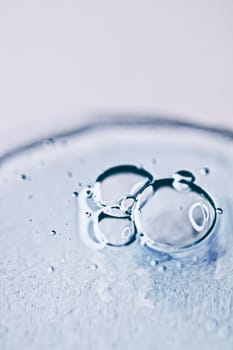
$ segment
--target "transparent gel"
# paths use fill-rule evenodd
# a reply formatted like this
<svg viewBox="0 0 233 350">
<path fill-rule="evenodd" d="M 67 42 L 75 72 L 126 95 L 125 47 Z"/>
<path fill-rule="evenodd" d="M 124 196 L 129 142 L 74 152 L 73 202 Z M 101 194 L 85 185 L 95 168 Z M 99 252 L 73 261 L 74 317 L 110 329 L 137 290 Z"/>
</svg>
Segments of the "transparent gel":
<svg viewBox="0 0 233 350">
<path fill-rule="evenodd" d="M 137 122 L 126 120 L 122 122 L 108 122 L 94 125 L 50 138 L 8 153 L 0 157 L 0 348 L 5 350 L 24 349 L 155 349 L 233 349 L 232 289 L 233 253 L 232 213 L 233 207 L 233 133 L 180 123 L 142 120 Z M 169 179 L 160 187 L 160 179 Z M 204 194 L 195 190 L 203 188 Z M 125 169 L 116 172 L 119 166 Z"/>
</svg>

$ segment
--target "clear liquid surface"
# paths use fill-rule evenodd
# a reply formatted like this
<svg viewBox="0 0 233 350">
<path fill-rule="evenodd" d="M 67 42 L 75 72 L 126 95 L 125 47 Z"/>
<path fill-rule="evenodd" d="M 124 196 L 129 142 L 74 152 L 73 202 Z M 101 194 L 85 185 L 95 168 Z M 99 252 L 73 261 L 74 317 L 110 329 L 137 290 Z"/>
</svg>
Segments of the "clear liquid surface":
<svg viewBox="0 0 233 350">
<path fill-rule="evenodd" d="M 232 289 L 233 253 L 232 219 L 233 201 L 233 147 L 232 136 L 199 128 L 140 123 L 140 125 L 127 122 L 123 125 L 111 124 L 94 127 L 65 136 L 50 139 L 1 158 L 0 180 L 0 348 L 5 350 L 24 349 L 142 349 L 165 349 L 194 349 L 198 348 L 213 349 L 233 349 Z M 180 247 L 185 243 L 191 243 L 209 229 L 215 214 L 213 207 L 196 193 L 186 191 L 184 186 L 162 188 L 155 192 L 145 185 L 162 178 L 172 178 L 176 172 L 183 169 L 187 170 L 195 176 L 195 182 L 215 199 L 218 222 L 214 227 L 213 239 L 208 239 L 177 256 L 159 251 L 152 246 L 143 243 L 143 237 L 137 235 L 138 226 L 131 220 L 131 214 L 139 204 L 138 194 L 141 188 L 139 219 L 145 233 L 153 242 Z M 139 169 L 146 169 L 152 178 L 144 174 L 122 173 L 101 179 L 101 188 L 96 184 L 98 177 L 107 170 L 123 164 L 129 164 Z M 97 221 L 99 225 L 96 232 L 94 225 Z"/>
</svg>

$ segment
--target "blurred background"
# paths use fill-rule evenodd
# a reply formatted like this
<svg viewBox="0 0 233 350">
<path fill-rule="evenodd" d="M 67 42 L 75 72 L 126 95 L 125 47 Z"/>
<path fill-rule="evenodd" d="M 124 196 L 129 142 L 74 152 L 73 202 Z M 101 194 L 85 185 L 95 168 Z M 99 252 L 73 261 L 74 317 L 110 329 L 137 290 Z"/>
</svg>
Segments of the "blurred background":
<svg viewBox="0 0 233 350">
<path fill-rule="evenodd" d="M 0 153 L 11 147 L 30 141 L 36 138 L 72 128 L 96 118 L 113 114 L 150 115 L 161 114 L 201 123 L 228 128 L 233 126 L 233 0 L 178 0 L 174 1 L 158 0 L 120 0 L 116 1 L 102 0 L 97 1 L 47 0 L 0 0 L 0 41 L 1 45 L 0 64 Z"/>
</svg>

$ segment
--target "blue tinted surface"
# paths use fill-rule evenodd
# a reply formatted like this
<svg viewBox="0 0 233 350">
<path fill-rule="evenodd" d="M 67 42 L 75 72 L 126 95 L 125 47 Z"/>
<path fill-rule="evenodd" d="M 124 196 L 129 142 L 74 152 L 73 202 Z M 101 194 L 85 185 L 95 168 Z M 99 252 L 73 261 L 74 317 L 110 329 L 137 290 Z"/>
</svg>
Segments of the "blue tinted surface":
<svg viewBox="0 0 233 350">
<path fill-rule="evenodd" d="M 10 350 L 19 349 L 156 349 L 232 349 L 233 345 L 233 281 L 232 277 L 233 251 L 232 211 L 233 207 L 233 150 L 232 135 L 185 126 L 149 124 L 134 125 L 125 123 L 124 125 L 104 125 L 87 129 L 69 136 L 51 139 L 5 158 L 1 163 L 0 186 L 0 348 Z M 87 245 L 83 239 L 89 214 L 84 213 L 80 197 L 81 192 L 88 186 L 93 186 L 96 178 L 105 170 L 120 164 L 130 164 L 147 169 L 155 179 L 171 177 L 176 170 L 187 169 L 193 173 L 197 183 L 215 198 L 217 206 L 223 209 L 215 234 L 215 238 L 202 246 L 175 258 L 162 255 L 135 242 L 125 247 L 107 247 L 96 249 Z M 185 222 L 176 220 L 177 216 L 172 214 L 159 222 L 160 233 L 166 224 L 166 233 L 183 232 L 186 228 Z M 110 196 L 121 192 L 121 181 L 117 182 L 105 193 Z M 156 206 L 160 206 L 159 212 L 161 216 L 169 203 L 162 196 Z M 153 222 L 147 222 L 149 228 L 153 227 Z"/>
</svg>

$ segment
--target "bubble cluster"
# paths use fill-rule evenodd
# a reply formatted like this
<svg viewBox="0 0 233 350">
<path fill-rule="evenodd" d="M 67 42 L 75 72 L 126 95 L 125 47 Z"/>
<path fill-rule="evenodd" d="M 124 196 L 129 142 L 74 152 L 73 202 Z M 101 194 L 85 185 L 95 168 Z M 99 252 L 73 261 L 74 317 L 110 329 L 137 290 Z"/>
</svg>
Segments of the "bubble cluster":
<svg viewBox="0 0 233 350">
<path fill-rule="evenodd" d="M 106 170 L 98 176 L 93 186 L 89 186 L 80 193 L 80 225 L 82 233 L 82 237 L 88 245 L 100 249 L 105 246 L 120 247 L 128 245 L 136 240 L 142 245 L 156 251 L 170 254 L 184 251 L 191 248 L 202 241 L 213 232 L 217 219 L 217 214 L 221 214 L 211 196 L 202 188 L 195 183 L 195 176 L 189 170 L 180 170 L 176 172 L 169 178 L 156 179 L 153 175 L 143 168 L 132 165 L 120 165 Z"/>
</svg>

